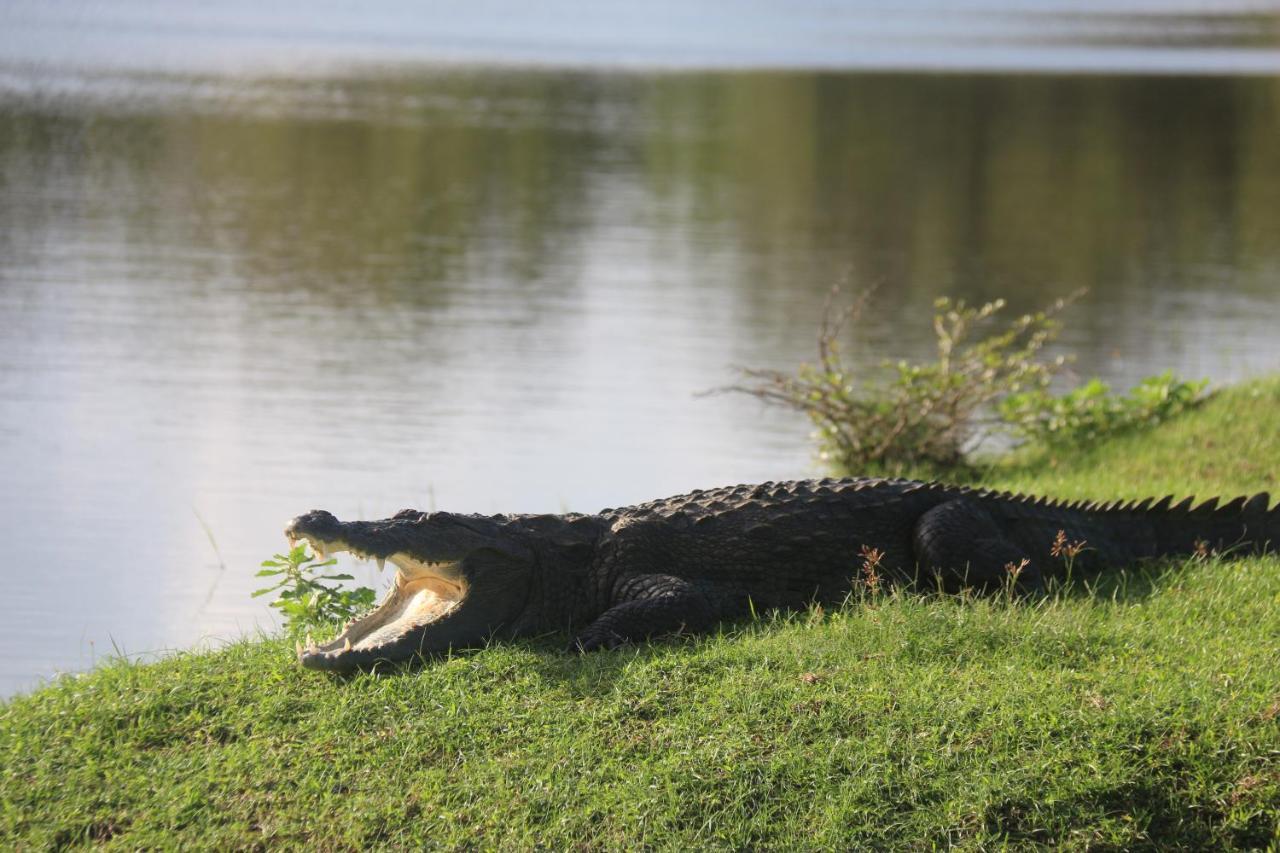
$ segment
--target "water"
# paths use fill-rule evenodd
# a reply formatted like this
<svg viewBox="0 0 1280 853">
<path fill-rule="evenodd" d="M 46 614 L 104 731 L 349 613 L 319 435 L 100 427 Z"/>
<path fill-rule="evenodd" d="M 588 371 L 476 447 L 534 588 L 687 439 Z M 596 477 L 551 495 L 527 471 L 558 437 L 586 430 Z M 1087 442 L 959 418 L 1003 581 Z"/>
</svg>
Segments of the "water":
<svg viewBox="0 0 1280 853">
<path fill-rule="evenodd" d="M 857 44 L 927 7 L 897 4 L 901 14 L 815 4 L 786 14 L 763 3 L 719 35 L 698 28 L 667 61 L 653 54 L 671 28 L 646 16 L 631 49 L 602 34 L 615 6 L 562 41 L 517 33 L 521 14 L 492 28 L 459 11 L 441 30 L 360 17 L 346 4 L 324 4 L 297 26 L 230 3 L 215 17 L 179 9 L 158 34 L 145 5 L 17 4 L 0 11 L 0 510 L 6 555 L 0 613 L 0 695 L 28 688 L 54 672 L 84 668 L 114 648 L 133 655 L 217 641 L 272 624 L 263 602 L 249 599 L 256 563 L 285 545 L 279 531 L 292 514 L 314 507 L 371 518 L 408 506 L 482 512 L 592 510 L 710 485 L 815 474 L 803 420 L 739 397 L 694 395 L 733 380 L 732 364 L 787 368 L 810 356 L 825 294 L 834 281 L 879 285 L 872 321 L 851 345 L 856 359 L 924 355 L 934 296 L 1007 297 L 1022 311 L 1084 286 L 1091 291 L 1068 315 L 1064 347 L 1080 354 L 1078 372 L 1122 384 L 1167 368 L 1225 383 L 1280 366 L 1280 79 L 1195 72 L 1272 67 L 1278 41 L 1274 15 L 1160 16 L 1137 4 L 1124 20 L 1080 14 L 1025 34 L 1026 14 L 957 16 L 942 52 L 957 74 L 851 73 L 867 56 L 808 54 L 801 35 L 821 28 L 828 44 Z M 1076 70 L 1182 70 L 1170 75 L 958 73 L 966 68 L 1053 67 L 1072 51 L 1089 56 Z M 437 61 L 493 59 L 487 50 L 539 68 Z M 1125 45 L 1087 34 L 1121 32 Z"/>
<path fill-rule="evenodd" d="M 272 72 L 295 76 L 342 68 L 455 63 L 663 69 L 751 68 L 955 70 L 1271 74 L 1280 70 L 1280 3 L 1251 0 L 866 0 L 726 0 L 626 2 L 619 0 L 543 0 L 537 3 L 491 0 L 425 6 L 412 0 L 385 0 L 376 4 L 337 0 L 282 0 L 269 4 L 251 0 L 224 0 L 216 4 L 159 0 L 113 0 L 109 3 L 39 0 L 8 0 L 0 15 L 0 53 L 14 61 L 71 69 L 234 74 Z"/>
</svg>

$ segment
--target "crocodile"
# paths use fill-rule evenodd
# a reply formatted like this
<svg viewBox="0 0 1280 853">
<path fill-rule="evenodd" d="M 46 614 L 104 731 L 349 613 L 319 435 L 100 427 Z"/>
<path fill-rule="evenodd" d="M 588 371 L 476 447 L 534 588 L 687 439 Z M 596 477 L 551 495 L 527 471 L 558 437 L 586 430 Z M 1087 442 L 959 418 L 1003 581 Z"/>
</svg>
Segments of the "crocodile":
<svg viewBox="0 0 1280 853">
<path fill-rule="evenodd" d="M 377 607 L 347 624 L 332 642 L 299 644 L 298 659 L 307 668 L 340 672 L 482 644 L 488 640 L 568 631 L 572 649 L 587 652 L 665 634 L 703 631 L 723 620 L 759 612 L 844 602 L 858 583 L 909 585 L 945 591 L 1011 589 L 1030 596 L 1071 569 L 1083 576 L 1155 558 L 1211 553 L 1259 554 L 1280 540 L 1280 504 L 1272 508 L 1267 493 L 1235 498 L 1219 507 L 1217 497 L 1198 504 L 1172 497 L 1123 502 L 1064 501 L 936 482 L 859 478 L 771 482 L 711 489 L 593 514 L 482 515 L 404 510 L 385 520 L 342 522 L 326 511 L 314 510 L 291 520 L 284 532 L 292 543 L 305 539 L 321 557 L 340 552 L 395 565 L 394 581 Z"/>
</svg>

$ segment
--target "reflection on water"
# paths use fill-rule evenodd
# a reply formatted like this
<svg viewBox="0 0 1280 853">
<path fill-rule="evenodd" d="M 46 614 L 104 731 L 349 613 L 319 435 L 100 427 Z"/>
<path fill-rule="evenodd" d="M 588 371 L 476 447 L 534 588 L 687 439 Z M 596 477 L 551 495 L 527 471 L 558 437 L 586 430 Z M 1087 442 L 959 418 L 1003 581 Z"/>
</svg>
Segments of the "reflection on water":
<svg viewBox="0 0 1280 853">
<path fill-rule="evenodd" d="M 825 291 L 834 280 L 880 285 L 875 321 L 853 350 L 866 360 L 925 351 L 929 303 L 943 293 L 1034 307 L 1082 286 L 1091 293 L 1068 317 L 1067 346 L 1081 353 L 1080 369 L 1121 383 L 1167 368 L 1224 381 L 1277 367 L 1280 320 L 1280 82 L 1273 79 L 852 75 L 815 73 L 635 74 L 458 71 L 238 84 L 203 78 L 115 78 L 110 97 L 92 87 L 10 91 L 0 105 L 0 512 L 8 569 L 0 619 L 0 694 L 54 671 L 87 665 L 116 643 L 129 652 L 176 647 L 265 625 L 265 608 L 249 599 L 256 563 L 284 544 L 279 531 L 290 515 L 314 507 L 370 518 L 408 505 L 474 511 L 593 510 L 701 486 L 811 474 L 804 422 L 741 398 L 692 396 L 732 378 L 731 363 L 785 368 L 808 356 Z"/>
</svg>

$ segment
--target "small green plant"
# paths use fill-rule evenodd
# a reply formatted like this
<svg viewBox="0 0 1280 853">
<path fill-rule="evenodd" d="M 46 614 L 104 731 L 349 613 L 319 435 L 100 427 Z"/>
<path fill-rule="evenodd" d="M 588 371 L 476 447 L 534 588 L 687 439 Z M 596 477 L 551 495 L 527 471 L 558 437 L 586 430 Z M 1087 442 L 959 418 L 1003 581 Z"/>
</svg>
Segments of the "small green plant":
<svg viewBox="0 0 1280 853">
<path fill-rule="evenodd" d="M 343 589 L 340 582 L 354 580 L 350 574 L 326 574 L 325 570 L 337 564 L 336 559 L 319 560 L 309 552 L 306 543 L 299 543 L 286 554 L 277 554 L 262 563 L 256 577 L 278 577 L 275 585 L 254 591 L 251 596 L 256 597 L 279 591 L 277 597 L 269 604 L 282 613 L 287 633 L 297 635 L 311 629 L 327 627 L 350 618 L 374 604 L 375 591 L 367 587 Z M 323 582 L 339 582 L 334 586 L 328 586 Z"/>
<path fill-rule="evenodd" d="M 1018 439 L 1051 447 L 1082 447 L 1127 430 L 1156 425 L 1200 402 L 1208 381 L 1183 381 L 1168 371 L 1159 375 L 1145 378 L 1126 394 L 1112 394 L 1110 386 L 1096 378 L 1059 396 L 1052 395 L 1045 388 L 1034 388 L 1007 396 L 998 403 L 1000 416 Z"/>
</svg>

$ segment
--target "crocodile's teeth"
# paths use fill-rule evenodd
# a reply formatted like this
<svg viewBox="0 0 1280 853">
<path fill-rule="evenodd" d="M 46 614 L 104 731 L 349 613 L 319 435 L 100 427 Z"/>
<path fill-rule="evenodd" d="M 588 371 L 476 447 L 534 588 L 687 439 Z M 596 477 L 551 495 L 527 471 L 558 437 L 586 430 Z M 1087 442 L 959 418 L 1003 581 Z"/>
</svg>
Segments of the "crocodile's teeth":
<svg viewBox="0 0 1280 853">
<path fill-rule="evenodd" d="M 306 634 L 306 644 L 308 652 L 314 653 L 319 651 L 318 647 L 309 632 Z"/>
<path fill-rule="evenodd" d="M 378 571 L 381 572 L 385 569 L 385 564 L 386 560 L 385 557 L 379 556 L 376 560 Z"/>
<path fill-rule="evenodd" d="M 352 648 L 352 644 L 350 638 L 344 638 L 344 643 L 343 652 L 350 652 Z"/>
</svg>

